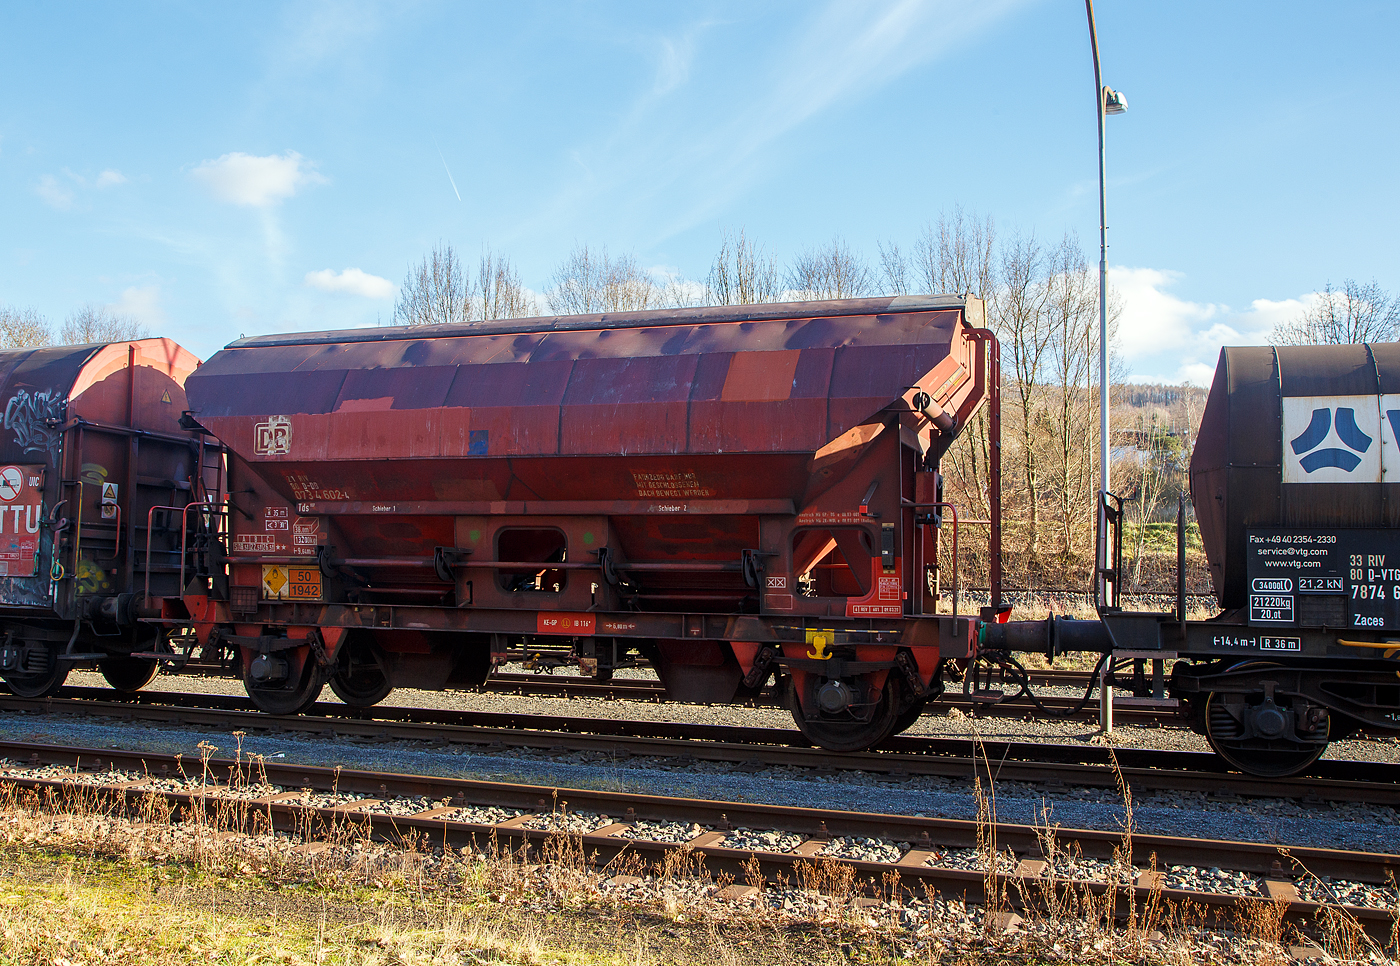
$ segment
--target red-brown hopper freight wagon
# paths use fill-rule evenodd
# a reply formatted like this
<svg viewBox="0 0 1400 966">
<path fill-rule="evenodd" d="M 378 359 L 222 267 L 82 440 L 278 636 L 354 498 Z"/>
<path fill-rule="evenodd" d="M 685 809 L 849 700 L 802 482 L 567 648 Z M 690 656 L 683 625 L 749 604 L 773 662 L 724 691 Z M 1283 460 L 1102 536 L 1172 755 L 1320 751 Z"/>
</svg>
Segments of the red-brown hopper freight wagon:
<svg viewBox="0 0 1400 966">
<path fill-rule="evenodd" d="M 309 706 L 327 681 L 350 703 L 373 704 L 395 686 L 438 688 L 479 683 L 512 656 L 562 653 L 596 676 L 640 660 L 653 666 L 674 699 L 724 702 L 752 693 L 777 673 L 787 684 L 795 719 L 810 738 L 833 751 L 868 747 L 913 720 L 939 689 L 939 660 L 970 653 L 977 619 L 936 613 L 938 538 L 957 510 L 941 503 L 937 460 L 996 387 L 996 347 L 976 298 L 903 297 L 665 311 L 260 337 L 232 343 L 187 379 L 192 417 L 228 448 L 227 558 L 185 596 L 200 643 L 238 649 L 247 692 L 265 710 L 287 714 Z"/>
</svg>

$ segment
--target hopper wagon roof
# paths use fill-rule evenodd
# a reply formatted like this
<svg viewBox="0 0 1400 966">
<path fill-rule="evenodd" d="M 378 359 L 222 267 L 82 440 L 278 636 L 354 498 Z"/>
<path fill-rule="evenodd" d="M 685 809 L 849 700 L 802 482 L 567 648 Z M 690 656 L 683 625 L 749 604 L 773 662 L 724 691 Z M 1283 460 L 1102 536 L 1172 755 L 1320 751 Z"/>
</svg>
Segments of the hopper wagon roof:
<svg viewBox="0 0 1400 966">
<path fill-rule="evenodd" d="M 698 454 L 745 452 L 811 453 L 875 416 L 915 384 L 948 398 L 969 382 L 971 362 L 961 325 L 981 325 L 980 302 L 942 296 L 774 304 L 265 336 L 237 341 L 218 353 L 188 379 L 190 403 L 199 421 L 247 459 L 296 461 L 412 457 Z"/>
<path fill-rule="evenodd" d="M 124 342 L 0 350 L 0 405 L 3 409 L 4 434 L 0 435 L 0 462 L 22 463 L 57 459 L 63 421 L 79 416 L 99 423 L 126 424 L 128 407 L 135 404 L 135 420 L 150 429 L 178 432 L 177 420 L 184 405 L 183 381 L 199 362 L 193 355 L 169 339 L 155 338 Z M 132 358 L 141 369 L 134 397 L 125 371 Z"/>
</svg>

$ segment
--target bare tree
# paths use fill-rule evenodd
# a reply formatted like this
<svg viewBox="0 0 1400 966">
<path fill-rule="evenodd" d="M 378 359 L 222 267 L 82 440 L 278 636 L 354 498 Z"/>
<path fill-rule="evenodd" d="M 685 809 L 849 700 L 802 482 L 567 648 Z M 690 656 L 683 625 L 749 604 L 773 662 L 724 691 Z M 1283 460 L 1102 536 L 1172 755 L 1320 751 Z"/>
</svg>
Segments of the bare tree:
<svg viewBox="0 0 1400 966">
<path fill-rule="evenodd" d="M 1126 478 L 1120 486 L 1130 494 L 1125 509 L 1132 535 L 1132 563 L 1130 585 L 1135 592 L 1141 592 L 1144 555 L 1151 527 L 1160 508 L 1178 457 L 1177 443 L 1154 410 L 1135 435 L 1140 439 L 1136 449 L 1137 459 L 1124 469 Z"/>
<path fill-rule="evenodd" d="M 985 299 L 988 323 L 1000 340 L 1003 372 L 1002 442 L 1003 514 L 1008 536 L 1006 562 L 1010 579 L 1071 587 L 1090 565 L 1097 482 L 1098 297 L 1096 273 L 1090 269 L 1077 238 L 1068 234 L 1056 245 L 1045 245 L 1032 236 L 999 240 L 992 220 L 957 207 L 927 224 L 911 246 L 886 241 L 879 244 L 880 283 L 890 294 L 978 294 Z M 947 498 L 970 521 L 988 515 L 989 469 L 992 453 L 984 410 L 973 417 L 939 462 Z M 1125 465 L 1119 473 L 1118 488 L 1130 487 L 1144 492 L 1149 513 L 1155 513 L 1181 471 L 1168 471 L 1166 483 Z M 1126 375 L 1126 366 L 1114 350 L 1121 299 L 1109 292 L 1109 372 L 1116 386 Z M 963 580 L 985 580 L 985 560 L 971 549 L 959 559 Z M 1128 425 L 1120 405 L 1115 410 L 1115 426 Z M 1172 439 L 1181 433 L 1173 416 Z"/>
<path fill-rule="evenodd" d="M 1046 481 L 1057 502 L 1060 553 L 1067 564 L 1075 555 L 1080 541 L 1089 535 L 1096 492 L 1095 460 L 1097 428 L 1093 389 L 1097 343 L 1097 279 L 1090 270 L 1077 239 L 1067 234 L 1051 256 L 1047 286 L 1048 340 L 1047 381 L 1052 388 L 1049 403 L 1052 409 L 1047 446 Z"/>
<path fill-rule="evenodd" d="M 997 243 L 992 223 L 957 210 L 925 228 L 910 256 L 893 245 L 883 247 L 887 284 L 903 270 L 907 292 L 980 292 L 985 296 L 989 323 L 1001 340 L 1003 367 L 1003 504 L 1008 536 L 1016 538 L 1016 550 L 1007 558 L 1015 579 L 1069 581 L 1088 559 L 1083 553 L 1092 534 L 1096 474 L 1097 278 L 1089 269 L 1077 240 L 1068 234 L 1057 246 L 1046 246 L 1032 238 L 1015 237 Z M 945 456 L 941 463 L 949 499 L 976 515 L 987 509 L 986 490 L 990 452 L 986 423 L 979 412 Z M 1117 300 L 1110 300 L 1110 339 L 1116 330 Z M 969 571 L 965 577 L 975 580 L 986 575 Z"/>
<path fill-rule="evenodd" d="M 0 349 L 46 346 L 52 344 L 53 338 L 52 332 L 47 321 L 33 309 L 17 309 L 7 306 L 0 306 Z"/>
<path fill-rule="evenodd" d="M 79 345 L 125 341 L 148 338 L 150 334 L 148 329 L 130 317 L 118 315 L 105 308 L 97 307 L 90 304 L 69 315 L 62 325 L 59 335 L 60 345 Z"/>
<path fill-rule="evenodd" d="M 1003 364 L 1009 361 L 1011 370 L 1004 393 L 1015 406 L 1013 425 L 1019 451 L 1016 455 L 1025 485 L 1021 496 L 1028 511 L 1027 552 L 1033 559 L 1039 551 L 1041 487 L 1040 445 L 1049 427 L 1042 382 L 1051 334 L 1046 308 L 1049 294 L 1046 254 L 1037 239 L 1016 237 L 1001 251 L 999 282 L 988 301 L 991 322 L 1001 341 Z"/>
<path fill-rule="evenodd" d="M 657 307 L 678 308 L 686 308 L 713 304 L 708 287 L 698 282 L 687 279 L 679 275 L 669 275 L 660 287 L 655 304 Z"/>
<path fill-rule="evenodd" d="M 927 294 L 977 294 L 989 298 L 994 288 L 997 269 L 994 225 L 990 216 L 981 219 L 958 206 L 950 213 L 941 213 L 936 224 L 927 225 L 917 241 L 912 257 L 911 283 Z"/>
<path fill-rule="evenodd" d="M 874 276 L 865 260 L 851 251 L 844 241 L 837 237 L 827 246 L 805 250 L 795 258 L 787 274 L 788 289 L 800 300 L 822 300 L 855 298 L 870 294 L 874 281 Z"/>
<path fill-rule="evenodd" d="M 505 256 L 494 255 L 488 248 L 480 258 L 476 283 L 468 293 L 471 304 L 469 314 L 471 318 L 485 320 L 523 318 L 537 315 L 539 311 L 537 304 L 523 286 L 518 272 Z"/>
<path fill-rule="evenodd" d="M 451 245 L 440 245 L 433 248 L 420 264 L 410 269 L 400 290 L 394 313 L 395 323 L 410 326 L 465 322 L 471 319 L 472 303 L 470 285 L 464 278 L 459 259 Z"/>
<path fill-rule="evenodd" d="M 761 248 L 747 239 L 745 232 L 742 228 L 736 236 L 730 232 L 724 232 L 720 249 L 713 262 L 705 286 L 705 302 L 714 305 L 736 305 L 775 302 L 782 298 L 783 285 L 776 261 Z"/>
<path fill-rule="evenodd" d="M 989 314 L 993 308 L 992 297 L 996 291 L 997 261 L 994 244 L 995 232 L 991 217 L 981 220 L 967 215 L 960 206 L 950 214 L 941 214 L 936 224 L 927 225 L 917 240 L 910 256 L 891 259 L 896 277 L 904 280 L 906 294 L 973 293 L 988 299 Z M 988 493 L 990 464 L 992 457 L 987 412 L 982 407 L 940 462 L 947 485 L 947 499 L 967 508 L 970 516 L 986 518 L 990 512 Z M 967 577 L 986 579 L 984 561 Z"/>
<path fill-rule="evenodd" d="M 909 295 L 913 274 L 909 261 L 896 242 L 876 242 L 881 264 L 881 272 L 887 294 L 900 296 Z"/>
<path fill-rule="evenodd" d="M 556 271 L 546 296 L 550 311 L 559 314 L 588 314 L 639 311 L 656 306 L 661 300 L 661 291 L 649 273 L 639 267 L 634 256 L 629 254 L 611 258 L 605 248 L 593 250 L 586 245 L 575 246 L 568 258 Z"/>
<path fill-rule="evenodd" d="M 586 245 L 580 246 L 576 245 L 566 261 L 555 271 L 551 286 L 546 292 L 546 299 L 551 312 L 559 314 L 591 314 L 603 311 L 601 292 L 604 286 L 607 272 L 607 258 L 605 250 L 601 255 L 594 252 Z"/>
<path fill-rule="evenodd" d="M 1395 341 L 1400 333 L 1400 299 L 1380 288 L 1375 280 L 1365 285 L 1348 278 L 1340 290 L 1334 289 L 1329 280 L 1317 301 L 1295 320 L 1276 326 L 1271 337 L 1274 344 L 1287 345 L 1326 344 L 1346 344 Z"/>
</svg>

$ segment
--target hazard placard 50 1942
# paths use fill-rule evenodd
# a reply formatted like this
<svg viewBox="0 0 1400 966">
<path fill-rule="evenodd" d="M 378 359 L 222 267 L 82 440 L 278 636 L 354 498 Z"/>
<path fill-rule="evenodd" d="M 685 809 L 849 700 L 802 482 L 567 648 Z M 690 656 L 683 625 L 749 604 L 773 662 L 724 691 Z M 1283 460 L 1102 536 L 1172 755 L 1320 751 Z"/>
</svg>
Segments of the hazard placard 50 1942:
<svg viewBox="0 0 1400 966">
<path fill-rule="evenodd" d="M 262 570 L 262 587 L 264 600 L 319 600 L 322 595 L 322 575 L 317 567 L 310 566 L 280 565 L 263 565 Z"/>
<path fill-rule="evenodd" d="M 44 481 L 44 465 L 0 465 L 0 576 L 23 577 L 33 576 L 37 571 L 41 527 L 43 516 L 42 496 Z"/>
</svg>

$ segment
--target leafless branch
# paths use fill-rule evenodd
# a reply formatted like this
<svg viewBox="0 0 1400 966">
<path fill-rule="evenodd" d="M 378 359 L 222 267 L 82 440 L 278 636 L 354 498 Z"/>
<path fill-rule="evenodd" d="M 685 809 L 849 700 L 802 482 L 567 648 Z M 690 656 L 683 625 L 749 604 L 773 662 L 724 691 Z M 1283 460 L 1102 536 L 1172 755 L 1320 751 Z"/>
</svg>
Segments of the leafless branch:
<svg viewBox="0 0 1400 966">
<path fill-rule="evenodd" d="M 470 313 L 472 318 L 485 320 L 523 318 L 531 317 L 540 313 L 535 301 L 524 288 L 517 270 L 505 256 L 496 255 L 488 249 L 480 257 L 477 281 L 470 294 L 472 303 Z"/>
<path fill-rule="evenodd" d="M 794 297 L 804 300 L 822 300 L 855 298 L 870 294 L 874 280 L 873 274 L 864 259 L 852 252 L 842 239 L 836 237 L 829 245 L 805 250 L 795 258 L 788 271 L 787 284 Z"/>
<path fill-rule="evenodd" d="M 33 309 L 17 309 L 6 306 L 0 306 L 0 348 L 10 348 L 33 347 L 50 345 L 53 340 L 53 334 L 47 321 Z"/>
<path fill-rule="evenodd" d="M 760 247 L 748 240 L 745 232 L 742 228 L 736 236 L 729 231 L 723 235 L 720 248 L 711 267 L 705 286 L 705 303 L 715 305 L 734 305 L 773 302 L 782 299 L 782 280 L 775 260 Z"/>
<path fill-rule="evenodd" d="M 115 314 L 109 310 L 89 304 L 69 315 L 62 325 L 59 334 L 59 344 L 78 345 L 126 341 L 149 337 L 149 330 L 132 318 Z"/>
<path fill-rule="evenodd" d="M 472 293 L 469 284 L 464 278 L 459 258 L 450 244 L 440 244 L 416 266 L 410 269 L 400 290 L 394 313 L 395 323 L 412 326 L 465 322 L 471 319 Z"/>
<path fill-rule="evenodd" d="M 1276 326 L 1271 337 L 1273 342 L 1280 345 L 1347 344 L 1395 341 L 1400 333 L 1400 299 L 1380 288 L 1376 281 L 1364 284 L 1348 278 L 1340 290 L 1334 288 L 1329 280 L 1316 301 L 1295 320 Z"/>
<path fill-rule="evenodd" d="M 661 293 L 652 277 L 637 264 L 635 256 L 628 254 L 612 258 L 605 248 L 594 250 L 586 245 L 578 245 L 556 271 L 546 296 L 550 311 L 557 314 L 587 314 L 639 311 L 658 305 Z"/>
</svg>

